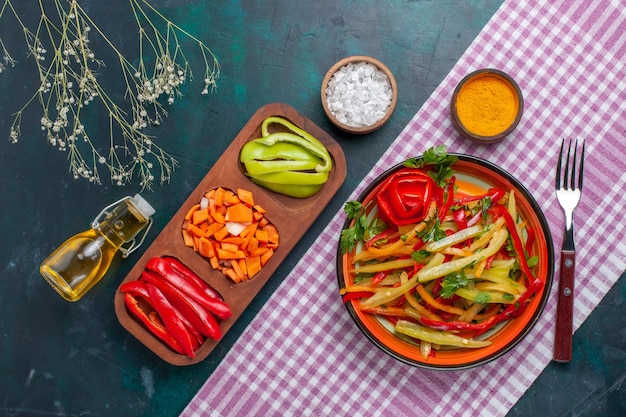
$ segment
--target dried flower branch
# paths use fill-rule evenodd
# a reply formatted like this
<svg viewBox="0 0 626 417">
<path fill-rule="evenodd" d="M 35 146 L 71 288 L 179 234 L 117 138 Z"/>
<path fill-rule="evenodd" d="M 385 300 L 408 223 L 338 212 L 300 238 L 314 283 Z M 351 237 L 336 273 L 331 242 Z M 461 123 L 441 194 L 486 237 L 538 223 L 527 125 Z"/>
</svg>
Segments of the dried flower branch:
<svg viewBox="0 0 626 417">
<path fill-rule="evenodd" d="M 22 115 L 33 102 L 38 101 L 42 108 L 41 127 L 50 145 L 68 154 L 69 169 L 74 178 L 83 178 L 97 184 L 101 183 L 99 168 L 106 168 L 114 184 L 125 185 L 138 176 L 141 187 L 150 189 L 155 179 L 154 170 L 158 166 L 160 184 L 168 182 L 177 162 L 171 155 L 155 143 L 155 139 L 141 131 L 148 126 L 160 124 L 167 115 L 164 103 L 171 104 L 182 95 L 181 88 L 184 82 L 193 78 L 191 66 L 182 48 L 183 38 L 197 47 L 203 59 L 204 73 L 202 95 L 214 89 L 220 73 L 219 63 L 209 48 L 201 41 L 172 22 L 158 11 L 146 0 L 129 0 L 139 33 L 137 64 L 129 61 L 108 38 L 76 0 L 53 0 L 53 6 L 44 7 L 43 1 L 39 0 L 41 15 L 34 33 L 23 23 L 10 0 L 4 0 L 0 13 L 0 22 L 8 9 L 23 31 L 29 54 L 34 58 L 40 80 L 39 88 L 14 116 L 9 135 L 10 142 L 16 143 L 20 139 Z M 96 33 L 117 57 L 125 84 L 124 107 L 113 100 L 99 83 L 99 71 L 106 65 L 90 47 L 90 35 Z M 94 101 L 109 115 L 109 136 L 105 147 L 98 143 L 88 134 L 84 121 L 91 117 L 87 111 Z M 16 64 L 0 37 L 0 50 L 3 59 L 0 63 L 0 72 Z"/>
</svg>

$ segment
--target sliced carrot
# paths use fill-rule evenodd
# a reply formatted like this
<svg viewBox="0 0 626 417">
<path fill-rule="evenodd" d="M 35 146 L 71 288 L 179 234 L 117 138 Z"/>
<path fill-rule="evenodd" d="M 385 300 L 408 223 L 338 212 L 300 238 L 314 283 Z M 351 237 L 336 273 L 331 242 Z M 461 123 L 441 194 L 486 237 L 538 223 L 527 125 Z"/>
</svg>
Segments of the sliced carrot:
<svg viewBox="0 0 626 417">
<path fill-rule="evenodd" d="M 254 200 L 252 192 L 248 190 L 242 188 L 238 188 L 237 191 L 237 195 L 242 202 L 250 206 L 250 207 L 254 207 Z"/>
<path fill-rule="evenodd" d="M 220 246 L 221 250 L 227 251 L 230 252 L 235 252 L 239 250 L 239 246 L 235 244 L 226 242 L 223 240 L 222 239 Z"/>
<path fill-rule="evenodd" d="M 253 256 L 261 256 L 263 255 L 271 249 L 266 246 L 262 246 L 253 252 L 251 252 L 249 253 Z"/>
<path fill-rule="evenodd" d="M 188 230 L 184 229 L 182 231 L 183 240 L 185 245 L 189 247 L 193 247 L 194 245 L 193 237 L 191 235 Z"/>
<path fill-rule="evenodd" d="M 251 237 L 248 242 L 248 246 L 247 244 L 246 249 L 249 253 L 254 253 L 259 247 L 259 241 L 255 237 Z"/>
<path fill-rule="evenodd" d="M 220 241 L 226 237 L 229 233 L 226 227 L 224 226 L 223 226 L 213 234 L 213 237 L 218 241 Z"/>
<path fill-rule="evenodd" d="M 243 203 L 237 203 L 227 208 L 227 211 L 225 216 L 225 220 L 228 221 L 245 224 L 253 221 L 253 213 L 251 208 L 247 206 Z"/>
<path fill-rule="evenodd" d="M 242 281 L 246 280 L 246 278 L 240 266 L 238 261 L 234 260 L 236 261 L 231 262 L 232 269 L 233 269 L 238 278 Z"/>
<path fill-rule="evenodd" d="M 187 228 L 188 231 L 191 235 L 195 236 L 200 237 L 204 235 L 204 231 L 197 226 L 192 224 L 189 224 Z"/>
<path fill-rule="evenodd" d="M 238 283 L 242 281 L 240 279 L 232 268 L 225 268 L 221 271 L 224 273 L 228 276 L 236 283 Z"/>
<path fill-rule="evenodd" d="M 225 204 L 228 205 L 233 205 L 241 203 L 241 202 L 240 198 L 231 191 L 227 191 L 225 197 Z"/>
<path fill-rule="evenodd" d="M 195 225 L 205 222 L 209 219 L 209 213 L 208 209 L 199 209 L 194 212 L 192 216 L 192 223 Z"/>
<path fill-rule="evenodd" d="M 201 237 L 199 241 L 198 252 L 201 256 L 208 258 L 214 257 L 215 256 L 215 252 L 213 246 L 213 245 L 209 239 L 202 237 Z"/>
<path fill-rule="evenodd" d="M 268 241 L 275 244 L 278 244 L 279 236 L 277 228 L 272 224 L 268 224 L 264 226 L 264 230 L 268 233 Z"/>
<path fill-rule="evenodd" d="M 259 223 L 253 222 L 244 229 L 240 234 L 240 236 L 244 238 L 248 238 L 248 239 L 253 236 L 257 229 Z"/>
<path fill-rule="evenodd" d="M 249 278 L 253 277 L 262 269 L 260 256 L 253 256 L 245 258 L 245 261 L 247 270 L 247 274 Z"/>
<path fill-rule="evenodd" d="M 248 275 L 247 270 L 246 259 L 244 258 L 233 262 L 237 262 L 239 264 L 239 268 L 240 268 L 246 280 L 249 278 Z"/>
<path fill-rule="evenodd" d="M 217 222 L 223 224 L 225 223 L 225 219 L 223 214 L 217 211 L 211 213 L 211 217 Z"/>
<path fill-rule="evenodd" d="M 230 243 L 235 245 L 239 247 L 243 245 L 247 242 L 247 240 L 241 237 L 235 236 L 231 237 L 226 237 L 221 241 L 224 243 Z"/>
<path fill-rule="evenodd" d="M 214 222 L 210 224 L 204 232 L 204 236 L 208 238 L 212 236 L 219 230 L 223 228 L 225 228 L 224 225 L 217 222 Z"/>
<path fill-rule="evenodd" d="M 219 187 L 215 192 L 213 200 L 216 207 L 218 206 L 222 206 L 224 204 L 225 198 L 225 191 L 223 188 Z"/>
<path fill-rule="evenodd" d="M 216 253 L 218 258 L 222 260 L 242 259 L 245 258 L 245 254 L 243 251 L 239 251 L 239 250 L 234 252 L 228 251 L 226 251 L 222 249 L 216 249 Z"/>
<path fill-rule="evenodd" d="M 191 220 L 193 215 L 196 211 L 200 209 L 200 204 L 196 204 L 190 208 L 186 214 L 184 219 L 187 221 Z"/>
<path fill-rule="evenodd" d="M 266 211 L 254 201 L 252 192 L 239 187 L 236 192 L 219 187 L 205 193 L 201 204 L 196 204 L 188 210 L 182 225 L 182 237 L 186 246 L 192 248 L 209 261 L 212 268 L 220 271 L 236 283 L 243 282 L 257 275 L 273 255 L 278 246 L 279 238 L 279 231 L 265 216 Z M 232 235 L 226 225 L 227 221 L 246 225 L 237 229 L 238 235 Z"/>
<path fill-rule="evenodd" d="M 274 250 L 272 249 L 268 249 L 265 253 L 261 255 L 260 259 L 262 267 L 263 266 L 265 266 L 269 260 L 273 255 L 274 254 Z"/>
</svg>

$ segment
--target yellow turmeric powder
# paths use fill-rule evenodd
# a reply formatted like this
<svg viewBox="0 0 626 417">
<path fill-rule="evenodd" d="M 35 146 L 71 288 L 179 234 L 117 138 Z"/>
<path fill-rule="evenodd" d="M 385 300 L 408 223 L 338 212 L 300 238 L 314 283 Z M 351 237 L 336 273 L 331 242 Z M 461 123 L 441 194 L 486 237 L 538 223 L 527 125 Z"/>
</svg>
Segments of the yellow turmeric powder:
<svg viewBox="0 0 626 417">
<path fill-rule="evenodd" d="M 507 80 L 496 74 L 484 73 L 470 79 L 461 87 L 455 104 L 459 120 L 468 131 L 481 136 L 493 136 L 503 132 L 514 122 L 519 110 L 518 96 L 515 90 Z"/>
</svg>

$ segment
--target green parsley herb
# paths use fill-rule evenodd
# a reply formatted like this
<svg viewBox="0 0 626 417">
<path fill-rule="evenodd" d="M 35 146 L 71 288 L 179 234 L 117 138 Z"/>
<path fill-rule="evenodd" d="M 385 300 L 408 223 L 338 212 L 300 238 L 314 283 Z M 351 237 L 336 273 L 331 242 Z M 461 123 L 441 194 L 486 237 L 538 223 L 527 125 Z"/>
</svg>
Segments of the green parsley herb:
<svg viewBox="0 0 626 417">
<path fill-rule="evenodd" d="M 507 301 L 511 301 L 515 299 L 515 298 L 512 294 L 506 293 L 505 292 L 502 296 L 503 299 Z"/>
<path fill-rule="evenodd" d="M 535 255 L 528 259 L 527 262 L 528 267 L 531 268 L 537 266 L 539 259 L 537 255 Z"/>
<path fill-rule="evenodd" d="M 423 230 L 417 235 L 425 242 L 433 242 L 441 239 L 447 236 L 446 235 L 445 231 L 441 229 L 440 221 L 439 221 L 438 217 L 433 218 L 435 219 L 427 220 L 426 223 L 427 227 Z"/>
<path fill-rule="evenodd" d="M 488 303 L 491 299 L 491 297 L 488 293 L 484 292 L 478 292 L 474 300 L 474 302 L 480 304 L 484 304 Z"/>
<path fill-rule="evenodd" d="M 458 161 L 458 157 L 449 155 L 448 156 L 445 144 L 438 146 L 432 147 L 423 154 L 421 158 L 411 158 L 405 161 L 404 165 L 413 168 L 418 168 L 433 167 L 427 171 L 432 179 L 440 186 L 445 186 L 446 180 L 452 176 L 454 172 L 452 169 L 453 164 Z"/>
<path fill-rule="evenodd" d="M 425 250 L 418 250 L 420 251 L 415 251 L 411 253 L 411 257 L 415 262 L 419 262 L 423 261 L 431 255 L 431 253 Z"/>
<path fill-rule="evenodd" d="M 383 222 L 378 219 L 374 219 L 371 223 L 368 223 L 367 214 L 366 210 L 369 205 L 363 206 L 359 201 L 348 201 L 344 206 L 344 211 L 350 220 L 355 219 L 354 225 L 341 231 L 340 243 L 342 255 L 354 249 L 357 242 L 363 240 L 368 237 L 372 237 L 380 233 L 387 227 Z"/>
<path fill-rule="evenodd" d="M 463 270 L 445 276 L 441 283 L 442 287 L 440 292 L 441 298 L 452 298 L 457 290 L 466 286 L 469 284 L 469 279 L 465 274 Z"/>
</svg>

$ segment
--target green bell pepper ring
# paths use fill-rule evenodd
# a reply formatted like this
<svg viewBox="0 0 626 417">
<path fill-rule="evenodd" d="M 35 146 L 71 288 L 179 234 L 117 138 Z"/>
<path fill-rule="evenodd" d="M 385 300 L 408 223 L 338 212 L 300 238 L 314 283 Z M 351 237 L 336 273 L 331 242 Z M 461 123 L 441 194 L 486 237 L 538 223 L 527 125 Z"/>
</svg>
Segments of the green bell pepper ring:
<svg viewBox="0 0 626 417">
<path fill-rule="evenodd" d="M 322 159 L 323 164 L 318 165 L 315 170 L 318 172 L 329 172 L 332 168 L 332 159 L 326 148 L 321 149 L 308 140 L 300 136 L 286 132 L 275 132 L 261 138 L 258 138 L 253 141 L 269 146 L 273 146 L 278 143 L 285 142 L 298 145 L 312 154 Z"/>
<path fill-rule="evenodd" d="M 268 182 L 252 177 L 249 179 L 254 183 L 267 189 L 274 192 L 296 198 L 307 198 L 312 196 L 318 192 L 321 188 L 323 184 L 313 185 L 280 184 Z"/>
<path fill-rule="evenodd" d="M 248 176 L 255 176 L 271 173 L 290 171 L 303 171 L 314 170 L 318 163 L 304 160 L 275 160 L 263 161 L 251 159 L 244 161 L 244 163 Z"/>
<path fill-rule="evenodd" d="M 271 183 L 287 185 L 322 185 L 328 180 L 328 172 L 311 172 L 289 171 L 282 171 L 280 172 L 272 172 L 270 173 L 251 176 L 251 178 Z"/>
<path fill-rule="evenodd" d="M 269 146 L 253 140 L 244 144 L 240 153 L 240 161 L 245 162 L 249 160 L 260 160 L 264 161 L 277 160 L 293 160 L 315 162 L 319 164 L 323 162 L 322 159 L 315 156 L 306 150 L 296 144 L 285 142 L 279 142 Z"/>
<path fill-rule="evenodd" d="M 285 119 L 277 116 L 273 116 L 265 119 L 262 124 L 261 129 L 262 136 L 266 137 L 270 135 L 269 128 L 268 128 L 270 124 L 279 124 L 285 127 L 294 133 L 298 135 L 312 143 L 312 144 L 317 146 L 320 150 L 325 151 L 326 149 L 324 145 L 318 140 L 307 132 Z"/>
</svg>

